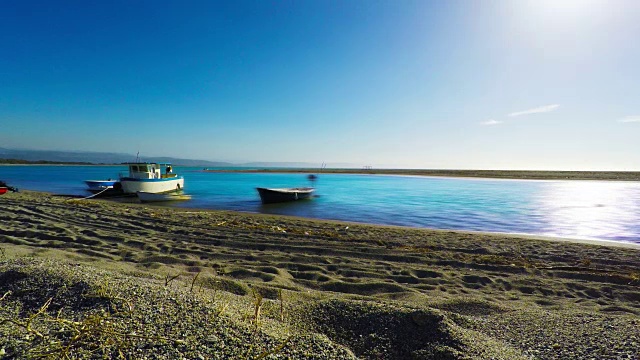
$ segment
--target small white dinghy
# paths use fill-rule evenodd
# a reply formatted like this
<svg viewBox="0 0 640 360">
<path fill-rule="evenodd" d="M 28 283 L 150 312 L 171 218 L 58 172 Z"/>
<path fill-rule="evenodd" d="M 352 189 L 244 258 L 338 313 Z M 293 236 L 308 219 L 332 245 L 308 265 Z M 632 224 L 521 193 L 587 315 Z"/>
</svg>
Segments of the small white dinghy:
<svg viewBox="0 0 640 360">
<path fill-rule="evenodd" d="M 192 195 L 183 194 L 185 193 L 175 191 L 158 193 L 155 193 L 139 191 L 136 193 L 138 197 L 141 202 L 158 202 L 179 201 L 190 200 Z"/>
</svg>

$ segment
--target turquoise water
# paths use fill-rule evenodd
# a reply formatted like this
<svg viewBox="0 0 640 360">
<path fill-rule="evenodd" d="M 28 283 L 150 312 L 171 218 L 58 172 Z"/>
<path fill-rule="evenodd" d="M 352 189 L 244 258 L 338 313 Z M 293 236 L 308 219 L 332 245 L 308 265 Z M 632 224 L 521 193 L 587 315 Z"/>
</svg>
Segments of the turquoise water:
<svg viewBox="0 0 640 360">
<path fill-rule="evenodd" d="M 317 197 L 312 200 L 281 204 L 261 205 L 255 187 L 290 187 L 311 185 L 304 174 L 206 173 L 197 168 L 178 168 L 174 171 L 185 176 L 185 191 L 193 196 L 192 201 L 176 203 L 169 206 L 230 210 L 382 224 L 432 228 L 531 234 L 640 243 L 640 182 L 568 181 L 538 181 L 361 175 L 321 174 L 315 184 Z M 18 188 L 72 195 L 88 195 L 82 180 L 116 178 L 126 167 L 72 166 L 0 166 L 0 179 Z"/>
</svg>

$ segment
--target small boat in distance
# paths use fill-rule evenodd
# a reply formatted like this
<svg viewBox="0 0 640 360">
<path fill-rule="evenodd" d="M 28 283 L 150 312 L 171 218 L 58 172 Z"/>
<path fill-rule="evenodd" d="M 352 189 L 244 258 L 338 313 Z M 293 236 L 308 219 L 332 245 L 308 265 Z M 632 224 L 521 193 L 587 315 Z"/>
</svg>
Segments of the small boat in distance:
<svg viewBox="0 0 640 360">
<path fill-rule="evenodd" d="M 315 189 L 310 187 L 290 188 L 264 188 L 258 187 L 257 190 L 260 196 L 262 203 L 265 204 L 295 201 L 300 200 L 307 199 L 311 198 L 313 193 Z"/>
<path fill-rule="evenodd" d="M 184 194 L 180 191 L 174 191 L 159 193 L 155 193 L 139 191 L 136 194 L 141 202 L 145 203 L 152 202 L 157 202 L 178 201 L 191 200 L 191 195 Z"/>
<path fill-rule="evenodd" d="M 171 164 L 167 163 L 157 163 L 135 162 L 126 164 L 129 168 L 129 174 L 126 176 L 121 175 L 120 182 L 122 189 L 125 194 L 134 194 L 138 192 L 159 193 L 182 190 L 184 187 L 184 177 L 173 173 Z"/>
</svg>

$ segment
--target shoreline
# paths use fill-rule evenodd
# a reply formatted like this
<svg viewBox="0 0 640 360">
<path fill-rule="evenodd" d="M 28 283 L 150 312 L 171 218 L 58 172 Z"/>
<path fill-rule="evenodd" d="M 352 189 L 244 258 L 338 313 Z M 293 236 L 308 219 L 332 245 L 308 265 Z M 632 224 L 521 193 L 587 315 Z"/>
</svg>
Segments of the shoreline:
<svg viewBox="0 0 640 360">
<path fill-rule="evenodd" d="M 490 232 L 475 231 L 455 230 L 441 230 L 444 231 L 451 231 L 467 233 L 472 233 L 481 235 L 505 236 L 512 236 L 526 239 L 547 241 L 554 242 L 563 242 L 602 246 L 635 249 L 640 250 L 640 243 L 636 243 L 619 241 L 610 240 L 578 238 L 567 237 L 548 235 L 541 235 L 521 233 L 512 233 Z M 427 229 L 433 231 L 437 231 L 440 229 Z"/>
<path fill-rule="evenodd" d="M 632 249 L 636 249 L 640 250 L 640 243 L 601 239 L 587 238 L 567 237 L 552 235 L 533 234 L 514 232 L 498 232 L 451 229 L 444 229 L 398 225 L 392 225 L 341 220 L 315 218 L 311 218 L 300 216 L 290 215 L 268 214 L 256 212 L 214 209 L 194 207 L 176 207 L 139 203 L 134 197 L 116 198 L 102 198 L 88 199 L 78 196 L 69 196 L 41 191 L 25 190 L 20 190 L 23 192 L 65 198 L 69 200 L 88 200 L 133 206 L 159 208 L 181 210 L 195 212 L 218 212 L 236 214 L 245 214 L 255 216 L 271 217 L 313 222 L 335 224 L 349 224 L 382 228 L 399 229 L 433 232 L 468 234 L 476 234 L 486 236 L 493 236 L 500 237 L 505 236 L 536 240 L 584 244 Z"/>
<path fill-rule="evenodd" d="M 258 216 L 262 216 L 270 218 L 277 218 L 281 217 L 287 219 L 322 223 L 333 224 L 346 224 L 358 226 L 369 226 L 383 229 L 387 228 L 392 229 L 402 229 L 412 231 L 423 231 L 431 233 L 455 233 L 460 235 L 473 234 L 484 236 L 505 237 L 505 236 L 523 239 L 537 240 L 564 243 L 562 242 L 590 245 L 640 250 L 640 243 L 588 238 L 565 237 L 552 235 L 545 235 L 511 232 L 498 232 L 434 228 L 399 225 L 391 225 L 350 221 L 329 219 L 310 218 L 292 215 L 268 214 L 253 212 L 247 212 L 231 210 L 221 210 L 192 207 L 182 207 L 174 209 L 181 209 L 195 211 L 225 212 Z M 140 203 L 139 206 L 151 206 L 149 205 Z"/>
<path fill-rule="evenodd" d="M 421 231 L 466 234 L 476 234 L 486 236 L 494 236 L 499 237 L 503 236 L 518 237 L 524 239 L 529 239 L 546 241 L 563 242 L 625 248 L 640 250 L 640 243 L 601 239 L 569 237 L 513 232 L 498 232 L 469 230 L 449 229 L 443 229 L 424 227 L 419 227 L 404 225 L 392 225 L 341 220 L 303 217 L 304 216 L 272 214 L 267 214 L 258 212 L 254 212 L 230 210 L 223 210 L 193 207 L 165 207 L 161 205 L 152 205 L 135 202 L 112 200 L 108 198 L 99 198 L 94 200 L 127 204 L 132 205 L 158 207 L 176 209 L 182 209 L 188 211 L 225 212 L 270 217 L 279 217 L 304 221 L 335 224 L 349 224 L 384 228 L 414 230 Z M 49 194 L 45 192 L 34 192 L 36 193 Z"/>
</svg>

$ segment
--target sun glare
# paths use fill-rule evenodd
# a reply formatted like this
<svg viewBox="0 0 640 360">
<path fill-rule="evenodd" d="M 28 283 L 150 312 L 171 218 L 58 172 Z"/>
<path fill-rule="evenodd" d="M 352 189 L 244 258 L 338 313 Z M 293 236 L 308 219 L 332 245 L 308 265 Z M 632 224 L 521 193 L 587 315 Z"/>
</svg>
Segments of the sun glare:
<svg viewBox="0 0 640 360">
<path fill-rule="evenodd" d="M 533 15 L 541 16 L 548 21 L 557 21 L 573 23 L 584 23 L 589 22 L 598 16 L 601 16 L 606 8 L 613 4 L 600 0 L 538 0 L 529 3 Z"/>
<path fill-rule="evenodd" d="M 542 202 L 541 206 L 547 210 L 545 216 L 550 226 L 550 235 L 569 236 L 575 236 L 579 238 L 627 237 L 633 235 L 633 231 L 630 230 L 635 222 L 634 216 L 637 199 L 626 197 L 630 189 L 637 185 L 631 184 L 592 182 L 561 182 L 549 187 L 549 191 L 540 198 Z"/>
<path fill-rule="evenodd" d="M 538 0 L 534 2 L 540 6 L 540 7 L 548 9 L 552 11 L 564 12 L 569 13 L 580 13 L 592 11 L 596 8 L 604 4 L 603 0 Z"/>
<path fill-rule="evenodd" d="M 514 41 L 528 45 L 536 49 L 544 49 L 545 56 L 578 56 L 585 56 L 589 54 L 596 43 L 600 44 L 605 40 L 603 36 L 614 22 L 615 15 L 632 5 L 626 2 L 595 0 L 533 0 L 529 1 L 516 1 L 508 3 L 510 14 L 509 24 L 510 29 L 506 32 Z"/>
</svg>

